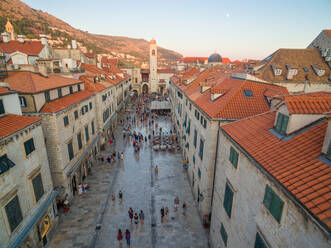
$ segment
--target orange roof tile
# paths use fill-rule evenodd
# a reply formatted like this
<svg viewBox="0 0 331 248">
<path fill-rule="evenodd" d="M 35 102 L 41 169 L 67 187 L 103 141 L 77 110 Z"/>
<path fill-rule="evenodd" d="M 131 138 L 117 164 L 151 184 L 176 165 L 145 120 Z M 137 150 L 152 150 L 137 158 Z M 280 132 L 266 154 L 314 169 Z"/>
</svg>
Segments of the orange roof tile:
<svg viewBox="0 0 331 248">
<path fill-rule="evenodd" d="M 37 56 L 39 55 L 44 46 L 40 41 L 26 41 L 23 43 L 20 42 L 15 40 L 12 41 L 7 42 L 9 43 L 1 42 L 0 41 L 0 46 L 1 50 L 5 53 L 10 54 L 17 51 L 21 52 L 28 55 Z"/>
<path fill-rule="evenodd" d="M 3 95 L 10 94 L 10 92 L 8 88 L 4 87 L 1 87 L 0 85 L 0 95 Z"/>
<path fill-rule="evenodd" d="M 322 147 L 328 123 L 324 118 L 320 120 L 303 132 L 286 141 L 281 140 L 269 131 L 274 125 L 276 112 L 272 111 L 222 126 L 221 129 L 228 135 L 253 158 L 269 173 L 286 188 L 323 224 L 329 228 L 331 227 L 331 222 L 326 222 L 330 219 L 324 216 L 331 211 L 331 167 L 327 164 L 318 158 L 322 153 Z"/>
<path fill-rule="evenodd" d="M 42 76 L 38 73 L 26 72 L 8 72 L 9 76 L 5 80 L 5 82 L 9 83 L 11 89 L 19 92 L 26 93 L 35 93 L 52 89 L 65 86 L 81 83 L 79 80 L 70 78 L 63 77 L 55 75 L 50 75 L 47 77 Z"/>
<path fill-rule="evenodd" d="M 208 61 L 208 57 L 184 57 L 180 59 L 179 62 L 186 63 L 197 63 L 197 61 L 201 64 L 205 63 L 205 61 Z"/>
<path fill-rule="evenodd" d="M 290 114 L 321 114 L 326 113 L 331 111 L 331 92 L 319 92 L 315 93 L 311 93 L 298 95 L 294 95 L 288 96 L 285 98 L 285 102 Z"/>
<path fill-rule="evenodd" d="M 81 80 L 84 82 L 84 89 L 88 91 L 95 92 L 100 92 L 107 88 L 103 85 L 97 82 L 94 82 L 94 80 L 95 76 L 93 75 L 83 75 L 85 76 L 81 76 L 80 79 Z"/>
<path fill-rule="evenodd" d="M 93 92 L 92 92 L 85 90 L 69 95 L 65 96 L 65 97 L 54 100 L 55 101 L 48 102 L 44 105 L 40 112 L 43 113 L 55 113 L 65 109 L 70 106 L 76 103 L 78 103 L 86 99 L 87 99 L 93 95 Z"/>
<path fill-rule="evenodd" d="M 95 58 L 95 54 L 93 53 L 85 53 L 85 56 L 89 58 Z"/>
<path fill-rule="evenodd" d="M 323 30 L 326 35 L 331 39 L 331 30 Z"/>
<path fill-rule="evenodd" d="M 0 139 L 2 139 L 14 133 L 31 125 L 32 124 L 37 122 L 41 120 L 41 118 L 35 117 L 23 116 L 11 114 L 9 114 L 0 117 Z"/>
</svg>

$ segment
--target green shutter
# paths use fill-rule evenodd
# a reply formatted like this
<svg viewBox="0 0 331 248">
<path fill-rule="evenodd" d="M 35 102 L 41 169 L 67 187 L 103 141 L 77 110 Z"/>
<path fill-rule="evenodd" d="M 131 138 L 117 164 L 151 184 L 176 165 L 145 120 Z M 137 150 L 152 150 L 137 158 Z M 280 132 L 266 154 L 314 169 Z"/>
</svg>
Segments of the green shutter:
<svg viewBox="0 0 331 248">
<path fill-rule="evenodd" d="M 194 133 L 194 147 L 196 147 L 197 143 L 197 131 L 195 128 Z"/>
<path fill-rule="evenodd" d="M 69 160 L 72 160 L 74 156 L 73 148 L 72 143 L 71 141 L 69 144 L 68 142 L 68 146 L 67 144 L 68 148 Z"/>
<path fill-rule="evenodd" d="M 18 198 L 18 196 L 15 196 L 6 206 L 5 208 L 7 216 L 11 231 L 13 232 L 23 219 L 22 216 L 21 210 Z"/>
<path fill-rule="evenodd" d="M 92 135 L 94 135 L 95 131 L 94 124 L 93 120 L 91 124 L 92 128 Z"/>
<path fill-rule="evenodd" d="M 331 142 L 330 142 L 327 153 L 327 157 L 331 160 Z"/>
<path fill-rule="evenodd" d="M 82 147 L 82 142 L 81 138 L 81 134 L 80 132 L 77 136 L 78 145 L 79 151 Z"/>
<path fill-rule="evenodd" d="M 283 118 L 280 132 L 281 134 L 285 134 L 286 132 L 287 127 L 289 118 L 288 116 L 283 115 Z"/>
<path fill-rule="evenodd" d="M 87 142 L 89 141 L 89 135 L 88 126 L 85 127 L 86 143 Z"/>
<path fill-rule="evenodd" d="M 273 190 L 267 185 L 266 187 L 265 194 L 263 202 L 265 206 L 269 209 L 271 205 L 273 193 Z"/>
<path fill-rule="evenodd" d="M 38 202 L 41 197 L 43 196 L 44 192 L 43 184 L 42 181 L 41 174 L 37 174 L 39 175 L 35 177 L 32 181 L 36 201 Z"/>
<path fill-rule="evenodd" d="M 280 132 L 282 124 L 283 116 L 281 113 L 279 113 L 277 119 L 276 125 L 276 129 L 279 133 Z"/>
<path fill-rule="evenodd" d="M 224 227 L 222 223 L 221 224 L 221 230 L 220 231 L 222 239 L 225 245 L 226 246 L 227 246 L 227 242 L 228 236 Z"/>
<path fill-rule="evenodd" d="M 4 104 L 3 106 L 3 102 L 0 98 L 0 114 L 1 114 L 5 113 Z"/>
<path fill-rule="evenodd" d="M 274 193 L 270 210 L 271 213 L 275 218 L 278 222 L 280 222 L 282 214 L 282 213 L 284 202 Z"/>
<path fill-rule="evenodd" d="M 235 168 L 237 168 L 238 161 L 238 157 L 239 155 L 237 151 L 232 147 L 230 149 L 230 155 L 229 159 L 231 163 L 232 163 Z"/>
<path fill-rule="evenodd" d="M 256 234 L 256 238 L 254 248 L 268 248 L 261 236 L 260 236 L 258 232 Z"/>
<path fill-rule="evenodd" d="M 233 198 L 233 194 L 234 194 L 232 190 L 229 186 L 227 182 L 226 185 L 224 199 L 223 205 L 227 214 L 229 217 L 230 218 L 231 218 L 232 206 Z"/>
<path fill-rule="evenodd" d="M 27 155 L 28 155 L 34 151 L 35 149 L 33 138 L 29 139 L 28 141 L 24 142 L 24 146 L 26 154 Z"/>
</svg>

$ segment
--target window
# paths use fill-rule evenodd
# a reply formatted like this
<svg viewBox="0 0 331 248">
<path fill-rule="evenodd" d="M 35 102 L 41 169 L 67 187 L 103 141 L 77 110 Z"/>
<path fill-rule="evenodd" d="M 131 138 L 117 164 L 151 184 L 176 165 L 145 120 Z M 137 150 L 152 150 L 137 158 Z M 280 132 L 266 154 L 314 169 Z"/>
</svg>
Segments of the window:
<svg viewBox="0 0 331 248">
<path fill-rule="evenodd" d="M 199 155 L 200 159 L 203 160 L 203 154 L 204 146 L 204 142 L 201 138 L 200 140 Z"/>
<path fill-rule="evenodd" d="M 19 96 L 19 99 L 21 107 L 26 107 L 27 106 L 26 102 L 26 98 L 22 96 Z"/>
<path fill-rule="evenodd" d="M 221 223 L 221 229 L 220 230 L 221 236 L 225 246 L 227 246 L 227 242 L 228 236 L 225 229 L 223 225 L 223 223 Z"/>
<path fill-rule="evenodd" d="M 197 131 L 195 128 L 194 133 L 194 138 L 193 140 L 194 144 L 195 149 L 197 145 Z"/>
<path fill-rule="evenodd" d="M 65 127 L 69 125 L 69 120 L 68 116 L 66 116 L 62 119 L 64 120 L 64 125 Z"/>
<path fill-rule="evenodd" d="M 80 133 L 78 134 L 77 135 L 77 140 L 79 151 L 82 147 L 82 144 L 81 133 Z"/>
<path fill-rule="evenodd" d="M 10 226 L 11 232 L 13 232 L 23 219 L 21 210 L 19 202 L 18 196 L 15 196 L 5 207 L 5 209 L 8 220 Z"/>
<path fill-rule="evenodd" d="M 61 98 L 62 96 L 62 89 L 60 87 L 58 90 L 58 98 Z"/>
<path fill-rule="evenodd" d="M 71 85 L 69 88 L 70 94 L 73 94 L 73 87 Z"/>
<path fill-rule="evenodd" d="M 92 121 L 91 126 L 92 131 L 92 135 L 96 134 L 95 133 L 94 121 Z"/>
<path fill-rule="evenodd" d="M 201 171 L 199 167 L 198 170 L 198 177 L 201 178 Z"/>
<path fill-rule="evenodd" d="M 32 179 L 32 183 L 34 191 L 36 201 L 37 203 L 42 196 L 43 196 L 44 192 L 44 190 L 42 180 L 40 172 L 36 177 Z"/>
<path fill-rule="evenodd" d="M 194 164 L 195 164 L 195 156 L 193 155 L 192 159 Z"/>
<path fill-rule="evenodd" d="M 244 90 L 244 96 L 247 97 L 253 97 L 253 94 L 251 90 Z"/>
<path fill-rule="evenodd" d="M 74 153 L 73 149 L 72 140 L 71 142 L 67 144 L 68 152 L 69 156 L 69 160 L 72 160 L 74 157 Z"/>
<path fill-rule="evenodd" d="M 0 157 L 0 175 L 5 172 L 9 170 L 11 168 L 15 166 L 15 163 L 13 162 L 9 159 L 8 158 L 6 154 L 5 154 Z"/>
<path fill-rule="evenodd" d="M 78 111 L 76 111 L 78 110 L 74 111 L 74 115 L 76 121 L 77 120 L 79 116 L 78 115 Z"/>
<path fill-rule="evenodd" d="M 230 155 L 229 159 L 231 163 L 232 163 L 235 168 L 237 168 L 238 162 L 238 155 L 239 155 L 237 151 L 232 147 L 230 149 Z"/>
<path fill-rule="evenodd" d="M 90 141 L 89 140 L 89 133 L 88 126 L 86 126 L 85 129 L 86 142 Z"/>
<path fill-rule="evenodd" d="M 309 72 L 308 68 L 304 67 L 303 66 L 303 70 L 306 72 Z"/>
<path fill-rule="evenodd" d="M 192 105 L 190 102 L 189 107 L 190 112 L 191 111 Z"/>
<path fill-rule="evenodd" d="M 267 185 L 264 198 L 263 203 L 265 206 L 269 211 L 274 218 L 280 223 L 281 218 L 283 209 L 284 203 L 280 198 L 272 189 L 272 188 Z"/>
<path fill-rule="evenodd" d="M 44 95 L 45 93 L 45 98 L 46 102 L 49 102 L 50 100 L 50 92 L 49 91 L 45 91 Z"/>
<path fill-rule="evenodd" d="M 26 156 L 27 156 L 35 150 L 35 148 L 33 138 L 30 139 L 25 142 L 24 141 L 24 146 L 26 154 Z"/>
<path fill-rule="evenodd" d="M 330 141 L 329 146 L 327 151 L 327 155 L 326 155 L 329 160 L 331 160 L 331 143 Z"/>
<path fill-rule="evenodd" d="M 282 135 L 284 135 L 286 132 L 287 127 L 288 123 L 289 117 L 280 113 L 278 113 L 278 115 L 275 129 Z"/>
<path fill-rule="evenodd" d="M 205 118 L 204 120 L 203 127 L 206 128 L 207 126 L 207 122 Z"/>
<path fill-rule="evenodd" d="M 5 112 L 3 102 L 0 98 L 0 114 L 4 114 Z"/>
<path fill-rule="evenodd" d="M 92 102 L 89 102 L 89 108 L 91 111 L 92 107 Z"/>
<path fill-rule="evenodd" d="M 268 248 L 267 244 L 266 243 L 258 231 L 256 234 L 256 238 L 254 248 Z"/>
<path fill-rule="evenodd" d="M 77 86 L 78 87 L 78 91 L 82 90 L 81 89 L 81 87 L 79 83 Z"/>
<path fill-rule="evenodd" d="M 226 212 L 229 218 L 231 218 L 232 207 L 233 199 L 234 192 L 233 191 L 227 182 L 226 184 L 224 198 L 224 200 L 223 205 Z"/>
<path fill-rule="evenodd" d="M 186 131 L 187 134 L 190 135 L 190 122 L 191 124 L 190 119 L 188 119 L 188 125 Z"/>
</svg>

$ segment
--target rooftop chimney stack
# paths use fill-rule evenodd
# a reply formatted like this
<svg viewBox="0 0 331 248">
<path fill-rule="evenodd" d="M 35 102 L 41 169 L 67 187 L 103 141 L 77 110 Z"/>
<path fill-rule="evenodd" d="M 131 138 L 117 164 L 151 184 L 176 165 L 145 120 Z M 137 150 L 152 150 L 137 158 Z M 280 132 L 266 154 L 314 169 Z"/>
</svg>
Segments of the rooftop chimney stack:
<svg viewBox="0 0 331 248">
<path fill-rule="evenodd" d="M 46 62 L 43 60 L 38 60 L 38 66 L 39 72 L 42 76 L 47 77 L 48 77 Z"/>
<path fill-rule="evenodd" d="M 8 43 L 11 39 L 10 38 L 10 34 L 8 32 L 4 32 L 1 34 L 3 38 L 3 42 L 6 43 Z"/>
</svg>

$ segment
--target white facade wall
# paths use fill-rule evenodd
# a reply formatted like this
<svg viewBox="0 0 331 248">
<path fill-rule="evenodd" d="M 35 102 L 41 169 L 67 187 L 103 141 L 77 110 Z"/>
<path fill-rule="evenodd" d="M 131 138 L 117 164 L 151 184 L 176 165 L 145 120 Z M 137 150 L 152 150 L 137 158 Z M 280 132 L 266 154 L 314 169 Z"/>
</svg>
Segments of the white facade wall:
<svg viewBox="0 0 331 248">
<path fill-rule="evenodd" d="M 14 114 L 18 115 L 22 115 L 19 99 L 17 93 L 13 94 L 4 95 L 0 96 L 0 98 L 3 102 L 4 108 L 6 113 Z"/>
<path fill-rule="evenodd" d="M 256 232 L 259 231 L 267 243 L 271 247 L 307 247 L 311 248 L 316 247 L 330 247 L 327 238 L 317 226 L 312 222 L 310 217 L 306 216 L 278 187 L 277 185 L 270 180 L 244 154 L 234 146 L 228 138 L 220 132 L 216 174 L 215 179 L 213 207 L 212 208 L 212 220 L 210 232 L 210 242 L 212 248 L 225 247 L 220 234 L 221 224 L 222 222 L 228 235 L 228 242 L 227 247 L 254 247 L 255 242 Z M 265 193 L 266 185 L 269 185 L 284 202 L 284 206 L 282 216 L 280 223 L 270 214 L 268 209 L 263 205 L 263 201 Z M 234 190 L 231 218 L 230 219 L 226 213 L 223 205 L 226 181 L 230 183 Z M 229 160 L 231 145 L 239 154 L 237 169 L 232 165 Z"/>
<path fill-rule="evenodd" d="M 300 93 L 304 92 L 306 93 L 322 91 L 331 91 L 331 84 L 330 82 L 318 83 L 308 83 L 305 87 L 305 84 L 303 83 L 291 83 L 287 82 L 285 83 L 275 83 L 273 84 L 285 87 L 286 87 L 291 94 L 296 93 Z"/>
</svg>

